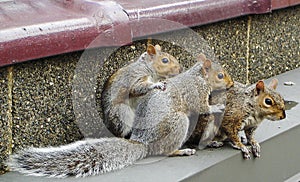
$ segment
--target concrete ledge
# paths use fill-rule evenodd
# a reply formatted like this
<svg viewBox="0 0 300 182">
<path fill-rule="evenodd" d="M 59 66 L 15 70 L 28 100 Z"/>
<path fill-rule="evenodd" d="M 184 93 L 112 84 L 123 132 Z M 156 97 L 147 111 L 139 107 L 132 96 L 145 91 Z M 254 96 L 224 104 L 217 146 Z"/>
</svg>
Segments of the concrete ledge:
<svg viewBox="0 0 300 182">
<path fill-rule="evenodd" d="M 300 177 L 300 173 L 297 174 L 286 180 L 284 181 L 287 182 L 293 182 L 298 181 L 299 182 Z"/>
<path fill-rule="evenodd" d="M 278 182 L 288 179 L 296 174 L 300 172 L 300 157 L 299 159 L 300 148 L 297 142 L 300 137 L 300 123 L 299 119 L 300 115 L 299 111 L 300 105 L 299 104 L 287 111 L 287 117 L 285 120 L 272 122 L 266 120 L 258 129 L 256 135 L 257 140 L 261 142 L 262 150 L 262 155 L 260 159 L 255 159 L 246 161 L 242 159 L 242 155 L 239 151 L 226 147 L 218 149 L 207 149 L 197 152 L 196 156 L 186 157 L 175 157 L 171 158 L 163 157 L 154 157 L 143 160 L 132 166 L 119 171 L 98 176 L 78 179 L 73 178 L 59 179 L 53 179 L 38 177 L 30 177 L 24 176 L 18 173 L 8 173 L 0 177 L 1 181 L 6 182 L 22 181 L 39 182 L 51 182 L 55 181 L 59 182 L 84 181 L 88 182 L 101 181 L 126 181 L 130 182 L 139 181 L 199 181 L 218 181 L 222 178 L 222 181 L 267 181 Z M 277 76 L 276 77 L 279 81 L 278 91 L 282 94 L 285 99 L 291 101 L 300 102 L 300 97 L 299 93 L 300 87 L 300 69 L 296 69 Z M 285 81 L 291 81 L 297 84 L 293 86 L 282 86 Z"/>
</svg>

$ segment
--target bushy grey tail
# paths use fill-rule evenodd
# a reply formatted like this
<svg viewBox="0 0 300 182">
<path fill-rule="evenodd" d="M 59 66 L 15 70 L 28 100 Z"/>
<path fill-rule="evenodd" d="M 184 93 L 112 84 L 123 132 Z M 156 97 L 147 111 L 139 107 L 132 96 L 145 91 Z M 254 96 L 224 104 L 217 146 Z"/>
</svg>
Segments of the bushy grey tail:
<svg viewBox="0 0 300 182">
<path fill-rule="evenodd" d="M 41 148 L 31 148 L 19 152 L 19 153 L 12 155 L 7 163 L 11 170 L 20 172 L 29 175 L 38 176 L 59 177 L 61 178 L 69 176 L 83 177 L 87 176 L 100 174 L 120 169 L 132 164 L 136 161 L 147 156 L 147 147 L 143 144 L 119 138 L 102 138 L 100 139 L 88 139 L 59 147 Z"/>
</svg>

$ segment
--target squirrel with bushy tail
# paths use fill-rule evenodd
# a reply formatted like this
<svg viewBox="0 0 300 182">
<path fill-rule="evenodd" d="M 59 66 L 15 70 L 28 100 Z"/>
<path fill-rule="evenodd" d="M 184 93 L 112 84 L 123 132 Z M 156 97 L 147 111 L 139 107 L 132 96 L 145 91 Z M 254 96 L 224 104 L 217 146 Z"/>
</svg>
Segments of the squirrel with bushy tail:
<svg viewBox="0 0 300 182">
<path fill-rule="evenodd" d="M 152 39 L 148 39 L 147 46 L 147 51 L 140 56 L 137 61 L 131 63 L 119 69 L 109 78 L 104 87 L 102 94 L 102 102 L 104 119 L 104 123 L 106 126 L 115 136 L 129 138 L 134 119 L 134 114 L 136 106 L 140 99 L 153 89 L 157 89 L 164 90 L 165 88 L 164 79 L 172 77 L 178 74 L 182 71 L 182 67 L 173 56 L 161 50 L 161 46 L 157 45 L 153 46 L 151 43 Z"/>
<path fill-rule="evenodd" d="M 131 137 L 127 139 L 114 137 L 110 138 L 88 139 L 59 147 L 35 148 L 30 148 L 19 152 L 11 156 L 8 164 L 13 171 L 17 171 L 29 175 L 55 177 L 64 177 L 71 176 L 82 177 L 100 174 L 121 169 L 132 164 L 137 161 L 151 155 L 161 155 L 174 156 L 191 155 L 195 154 L 195 149 L 180 149 L 189 136 L 189 128 L 192 120 L 197 120 L 198 115 L 206 113 L 212 113 L 219 108 L 209 105 L 209 95 L 211 91 L 231 87 L 233 83 L 229 75 L 217 64 L 211 61 L 202 54 L 198 56 L 198 61 L 191 68 L 184 72 L 166 80 L 166 90 L 155 89 L 149 92 L 137 106 Z"/>
</svg>

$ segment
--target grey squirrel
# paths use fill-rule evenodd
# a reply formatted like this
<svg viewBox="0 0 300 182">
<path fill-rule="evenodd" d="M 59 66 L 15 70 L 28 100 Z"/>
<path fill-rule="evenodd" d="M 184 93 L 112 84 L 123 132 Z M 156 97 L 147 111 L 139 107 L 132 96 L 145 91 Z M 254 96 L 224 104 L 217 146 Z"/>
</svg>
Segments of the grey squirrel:
<svg viewBox="0 0 300 182">
<path fill-rule="evenodd" d="M 162 80 L 172 77 L 178 74 L 182 71 L 182 67 L 172 55 L 161 51 L 161 47 L 158 45 L 153 46 L 151 43 L 151 39 L 148 38 L 147 51 L 140 56 L 137 60 L 118 70 L 109 78 L 104 87 L 102 94 L 102 102 L 104 117 L 104 123 L 109 130 L 117 137 L 128 137 L 131 131 L 132 124 L 134 120 L 134 114 L 137 101 L 143 96 L 153 89 L 158 89 L 165 90 L 165 84 Z"/>
<path fill-rule="evenodd" d="M 130 139 L 118 138 L 115 137 L 111 138 L 89 139 L 60 147 L 50 148 L 32 148 L 21 151 L 11 156 L 7 164 L 14 171 L 18 171 L 30 175 L 56 177 L 61 177 L 72 176 L 81 177 L 100 174 L 120 169 L 132 164 L 136 161 L 151 155 L 159 155 L 163 154 L 172 156 L 183 155 L 191 155 L 195 153 L 195 149 L 180 149 L 183 143 L 188 137 L 188 130 L 191 117 L 199 114 L 213 112 L 212 107 L 208 103 L 208 97 L 211 91 L 230 87 L 233 83 L 229 75 L 218 65 L 207 59 L 204 55 L 200 55 L 198 59 L 201 59 L 194 66 L 185 72 L 166 80 L 167 84 L 166 90 L 153 90 L 145 96 L 142 103 L 137 106 L 137 115 L 134 121 L 137 127 L 132 128 L 132 134 Z M 151 124 L 152 120 L 156 120 L 156 124 Z"/>
<path fill-rule="evenodd" d="M 226 97 L 226 105 L 223 118 L 222 123 L 212 123 L 203 115 L 199 117 L 199 121 L 192 135 L 189 139 L 187 143 L 192 144 L 197 144 L 202 138 L 201 137 L 208 135 L 213 135 L 214 137 L 213 141 L 208 141 L 207 145 L 210 147 L 221 147 L 224 141 L 228 140 L 232 143 L 232 147 L 241 150 L 245 159 L 251 159 L 250 152 L 247 147 L 243 144 L 238 134 L 239 131 L 245 131 L 247 141 L 251 146 L 254 157 L 260 157 L 260 145 L 254 138 L 254 132 L 259 125 L 264 119 L 275 120 L 281 120 L 286 118 L 284 101 L 281 95 L 277 92 L 275 90 L 278 84 L 278 79 L 273 79 L 267 87 L 261 79 L 255 85 L 247 86 L 235 81 L 234 86 L 230 88 L 225 92 Z M 210 99 L 210 104 L 224 103 L 224 101 L 219 99 L 221 94 L 225 94 L 220 92 L 212 95 Z M 211 123 L 213 127 L 208 127 Z"/>
<path fill-rule="evenodd" d="M 187 71 L 172 78 L 166 80 L 167 87 L 165 91 L 156 90 L 149 93 L 143 98 L 137 107 L 135 122 L 132 131 L 131 139 L 148 145 L 148 154 L 153 155 L 158 155 L 162 154 L 171 156 L 184 155 L 191 155 L 195 153 L 195 150 L 189 149 L 180 149 L 180 148 L 190 135 L 194 124 L 198 121 L 199 114 L 212 113 L 218 110 L 218 106 L 210 106 L 208 102 L 209 96 L 211 91 L 225 89 L 231 87 L 233 83 L 230 76 L 218 65 L 208 60 L 202 53 L 198 58 L 199 62 Z"/>
</svg>

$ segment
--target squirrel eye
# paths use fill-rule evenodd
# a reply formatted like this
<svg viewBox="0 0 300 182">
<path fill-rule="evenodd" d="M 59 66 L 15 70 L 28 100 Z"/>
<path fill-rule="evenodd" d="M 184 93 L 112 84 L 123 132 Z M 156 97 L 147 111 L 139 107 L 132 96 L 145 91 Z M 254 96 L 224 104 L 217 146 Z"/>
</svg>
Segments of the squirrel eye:
<svg viewBox="0 0 300 182">
<path fill-rule="evenodd" d="M 170 61 L 166 58 L 163 58 L 162 61 L 164 63 L 168 63 Z"/>
<path fill-rule="evenodd" d="M 271 107 L 272 103 L 272 100 L 268 98 L 265 99 L 265 104 L 268 105 L 270 105 Z"/>
<path fill-rule="evenodd" d="M 220 79 L 223 79 L 224 78 L 224 74 L 222 73 L 218 73 L 217 77 Z"/>
</svg>

